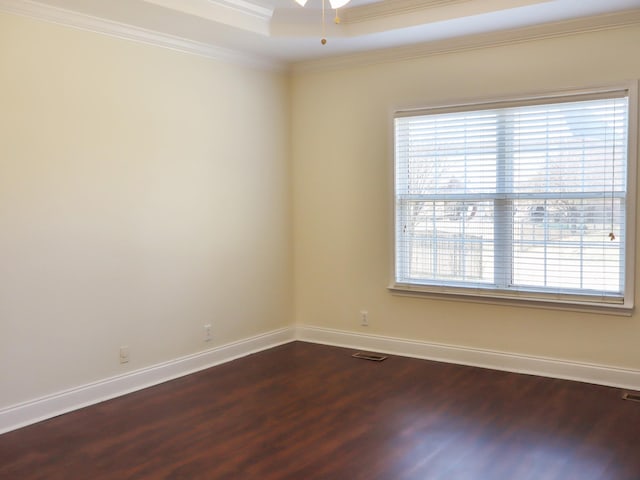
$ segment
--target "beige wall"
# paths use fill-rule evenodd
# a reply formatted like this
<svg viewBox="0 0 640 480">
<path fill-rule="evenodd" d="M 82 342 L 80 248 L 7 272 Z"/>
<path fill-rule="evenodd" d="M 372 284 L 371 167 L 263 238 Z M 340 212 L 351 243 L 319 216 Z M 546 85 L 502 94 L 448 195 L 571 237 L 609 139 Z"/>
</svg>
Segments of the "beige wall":
<svg viewBox="0 0 640 480">
<path fill-rule="evenodd" d="M 640 324 L 638 316 L 623 317 L 398 297 L 388 293 L 392 231 L 390 120 L 394 107 L 536 92 L 543 90 L 603 83 L 640 77 L 636 48 L 640 35 L 637 27 L 341 70 L 288 75 L 255 70 L 0 13 L 0 408 L 285 326 L 298 323 L 433 342 L 640 369 Z M 118 365 L 118 346 L 130 346 L 131 364 Z M 212 323 L 214 342 L 203 343 L 203 324 Z M 371 327 L 359 327 L 359 310 L 369 310 Z"/>
<path fill-rule="evenodd" d="M 301 324 L 469 347 L 636 369 L 640 369 L 640 316 L 623 317 L 392 296 L 386 289 L 391 279 L 390 257 L 392 248 L 391 113 L 394 108 L 435 104 L 481 98 L 524 94 L 570 87 L 580 87 L 640 78 L 640 65 L 637 48 L 640 43 L 640 28 L 635 27 L 441 55 L 414 60 L 321 72 L 298 72 L 292 79 L 292 141 L 294 209 L 295 320 Z M 359 310 L 368 309 L 370 327 L 359 327 Z"/>
<path fill-rule="evenodd" d="M 291 208 L 289 168 L 288 80 L 286 75 L 252 70 L 194 56 L 0 13 L 0 408 L 285 326 L 291 323 Z M 126 367 L 118 364 L 118 346 L 129 345 L 131 361 Z M 203 343 L 203 324 L 213 324 L 213 342 Z"/>
</svg>

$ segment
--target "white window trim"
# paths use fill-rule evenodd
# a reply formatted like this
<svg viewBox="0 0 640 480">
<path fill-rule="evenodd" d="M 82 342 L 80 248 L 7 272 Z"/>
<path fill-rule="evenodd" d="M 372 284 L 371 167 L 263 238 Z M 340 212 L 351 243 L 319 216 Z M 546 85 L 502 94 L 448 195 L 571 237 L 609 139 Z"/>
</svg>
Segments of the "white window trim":
<svg viewBox="0 0 640 480">
<path fill-rule="evenodd" d="M 393 295 L 432 298 L 450 301 L 492 304 L 617 315 L 630 316 L 634 308 L 636 260 L 636 230 L 637 196 L 638 152 L 640 131 L 639 106 L 640 80 L 624 82 L 577 89 L 557 90 L 526 95 L 512 96 L 504 98 L 481 98 L 415 107 L 398 107 L 391 110 L 389 117 L 391 172 L 390 176 L 392 200 L 392 226 L 390 230 L 391 244 L 390 268 L 391 280 L 387 290 Z M 406 113 L 456 108 L 465 109 L 482 108 L 488 104 L 529 101 L 537 99 L 543 100 L 559 96 L 582 95 L 591 93 L 595 94 L 621 90 L 627 90 L 629 100 L 627 188 L 625 245 L 625 281 L 624 302 L 619 304 L 593 301 L 580 301 L 579 297 L 574 295 L 567 296 L 546 294 L 538 296 L 530 292 L 519 292 L 463 287 L 431 285 L 419 285 L 396 282 L 396 228 L 395 153 L 394 120 L 399 113 Z"/>
</svg>

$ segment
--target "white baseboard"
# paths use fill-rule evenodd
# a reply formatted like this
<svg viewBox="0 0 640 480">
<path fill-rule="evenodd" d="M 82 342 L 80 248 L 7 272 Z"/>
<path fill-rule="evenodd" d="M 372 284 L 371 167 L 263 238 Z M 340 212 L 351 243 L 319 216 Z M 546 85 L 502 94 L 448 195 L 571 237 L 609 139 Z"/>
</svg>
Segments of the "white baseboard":
<svg viewBox="0 0 640 480">
<path fill-rule="evenodd" d="M 283 328 L 277 330 L 180 358 L 88 384 L 9 407 L 0 410 L 0 434 L 90 405 L 158 384 L 257 352 L 271 348 L 294 340 L 294 328 Z"/>
<path fill-rule="evenodd" d="M 294 328 L 284 328 L 128 373 L 105 379 L 9 407 L 0 410 L 0 434 L 81 408 L 161 383 L 254 353 L 296 340 L 444 362 L 598 384 L 632 390 L 640 390 L 640 371 L 515 354 L 417 341 L 308 326 L 300 325 Z"/>
<path fill-rule="evenodd" d="M 299 325 L 296 329 L 296 339 L 303 341 L 417 358 L 526 374 L 584 382 L 632 390 L 640 390 L 640 371 L 606 366 L 589 364 L 509 353 L 408 340 L 404 339 Z"/>
</svg>

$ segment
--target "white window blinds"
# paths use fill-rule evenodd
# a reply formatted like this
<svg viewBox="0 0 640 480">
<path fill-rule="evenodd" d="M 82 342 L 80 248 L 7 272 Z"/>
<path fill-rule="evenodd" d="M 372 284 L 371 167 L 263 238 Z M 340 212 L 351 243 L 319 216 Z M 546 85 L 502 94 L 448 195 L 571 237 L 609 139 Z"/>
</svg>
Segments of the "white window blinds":
<svg viewBox="0 0 640 480">
<path fill-rule="evenodd" d="M 398 113 L 395 118 L 395 198 L 396 204 L 395 285 L 448 287 L 454 291 L 475 290 L 498 295 L 576 300 L 581 302 L 620 303 L 624 302 L 627 181 L 628 92 L 619 91 L 439 110 Z"/>
</svg>

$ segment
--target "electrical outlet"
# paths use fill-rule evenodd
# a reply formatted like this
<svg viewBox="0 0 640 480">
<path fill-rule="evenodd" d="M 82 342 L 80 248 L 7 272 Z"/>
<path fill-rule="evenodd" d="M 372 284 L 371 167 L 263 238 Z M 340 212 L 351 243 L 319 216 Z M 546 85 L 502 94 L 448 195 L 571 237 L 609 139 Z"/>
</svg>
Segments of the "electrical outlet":
<svg viewBox="0 0 640 480">
<path fill-rule="evenodd" d="M 204 325 L 204 340 L 205 342 L 209 342 L 212 340 L 211 325 L 212 324 L 208 324 Z"/>
<path fill-rule="evenodd" d="M 127 346 L 121 346 L 119 352 L 119 356 L 120 364 L 124 364 L 129 363 L 130 357 L 129 351 L 129 347 Z"/>
<path fill-rule="evenodd" d="M 368 311 L 364 310 L 361 310 L 360 313 L 360 325 L 363 326 L 369 326 L 368 315 Z"/>
</svg>

